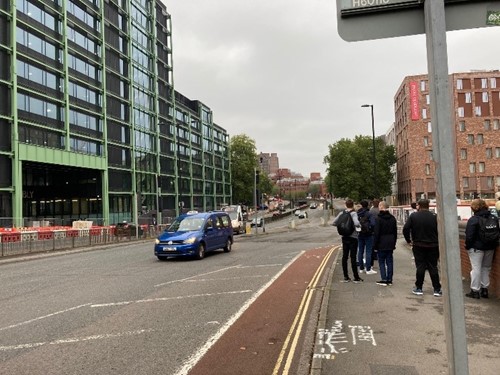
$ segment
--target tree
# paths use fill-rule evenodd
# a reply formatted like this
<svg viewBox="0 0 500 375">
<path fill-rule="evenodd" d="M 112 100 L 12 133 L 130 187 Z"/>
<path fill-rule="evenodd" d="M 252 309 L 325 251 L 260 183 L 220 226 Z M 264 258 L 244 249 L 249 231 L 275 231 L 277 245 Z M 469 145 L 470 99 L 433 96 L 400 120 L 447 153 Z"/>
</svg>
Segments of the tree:
<svg viewBox="0 0 500 375">
<path fill-rule="evenodd" d="M 233 203 L 242 203 L 249 204 L 253 202 L 254 190 L 254 171 L 257 166 L 257 157 L 255 141 L 246 135 L 242 134 L 231 137 L 229 144 L 230 150 L 232 183 L 232 197 Z"/>
<path fill-rule="evenodd" d="M 366 198 L 373 198 L 376 190 L 378 194 L 378 198 L 391 194 L 391 188 L 394 177 L 391 171 L 391 167 L 396 161 L 395 148 L 391 145 L 386 145 L 381 138 L 375 138 L 375 150 L 377 174 L 375 180 L 373 174 L 373 141 L 371 137 L 365 136 L 356 136 L 354 140 L 344 138 L 332 145 L 329 145 L 329 153 L 324 159 L 324 163 L 328 165 L 328 174 L 326 180 L 326 185 L 328 190 L 333 192 L 334 196 L 349 197 L 356 201 Z"/>
</svg>

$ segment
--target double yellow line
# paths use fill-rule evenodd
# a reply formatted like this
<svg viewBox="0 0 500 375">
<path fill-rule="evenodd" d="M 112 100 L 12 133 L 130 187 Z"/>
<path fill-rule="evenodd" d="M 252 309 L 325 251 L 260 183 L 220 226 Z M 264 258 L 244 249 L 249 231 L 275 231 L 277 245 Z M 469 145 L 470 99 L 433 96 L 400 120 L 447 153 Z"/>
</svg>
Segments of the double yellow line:
<svg viewBox="0 0 500 375">
<path fill-rule="evenodd" d="M 289 373 L 298 342 L 308 311 L 311 300 L 315 289 L 326 266 L 329 259 L 337 247 L 333 247 L 329 251 L 318 268 L 307 288 L 300 304 L 298 310 L 283 346 L 272 374 L 274 375 L 278 375 L 281 368 L 284 367 L 280 375 L 286 375 Z M 288 356 L 284 359 L 288 350 Z"/>
</svg>

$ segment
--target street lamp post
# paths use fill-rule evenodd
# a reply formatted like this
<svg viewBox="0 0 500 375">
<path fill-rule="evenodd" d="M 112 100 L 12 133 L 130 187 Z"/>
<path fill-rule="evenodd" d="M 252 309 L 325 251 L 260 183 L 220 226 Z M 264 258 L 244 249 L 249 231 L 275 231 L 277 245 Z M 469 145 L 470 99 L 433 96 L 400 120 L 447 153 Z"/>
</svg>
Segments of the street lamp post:
<svg viewBox="0 0 500 375">
<path fill-rule="evenodd" d="M 375 138 L 374 116 L 374 106 L 371 104 L 365 104 L 360 106 L 365 108 L 370 107 L 371 111 L 371 115 L 372 137 L 372 151 L 373 173 L 373 191 L 374 197 L 372 198 L 378 198 L 377 179 L 377 171 L 376 152 L 375 143 L 376 145 Z"/>
</svg>

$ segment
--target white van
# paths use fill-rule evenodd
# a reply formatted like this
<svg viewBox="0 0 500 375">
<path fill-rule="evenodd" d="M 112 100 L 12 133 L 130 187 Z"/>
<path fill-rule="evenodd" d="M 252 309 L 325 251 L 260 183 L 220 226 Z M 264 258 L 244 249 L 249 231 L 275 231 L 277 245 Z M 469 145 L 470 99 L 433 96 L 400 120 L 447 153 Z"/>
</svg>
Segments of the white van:
<svg viewBox="0 0 500 375">
<path fill-rule="evenodd" d="M 234 234 L 244 233 L 246 228 L 245 216 L 241 205 L 228 205 L 222 207 L 221 210 L 227 213 L 230 217 Z"/>
</svg>

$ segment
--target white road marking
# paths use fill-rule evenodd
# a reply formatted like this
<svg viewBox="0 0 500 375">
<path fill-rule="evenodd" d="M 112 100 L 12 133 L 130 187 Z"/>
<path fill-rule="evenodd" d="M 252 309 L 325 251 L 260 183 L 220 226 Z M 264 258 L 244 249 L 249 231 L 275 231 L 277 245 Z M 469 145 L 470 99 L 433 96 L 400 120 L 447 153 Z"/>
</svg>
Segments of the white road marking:
<svg viewBox="0 0 500 375">
<path fill-rule="evenodd" d="M 185 282 L 198 282 L 215 281 L 219 281 L 238 280 L 252 278 L 257 278 L 266 277 L 270 276 L 266 274 L 264 275 L 258 275 L 242 276 L 238 277 L 222 278 L 212 278 L 198 279 L 188 280 Z"/>
<path fill-rule="evenodd" d="M 192 276 L 187 278 L 169 281 L 167 282 L 154 285 L 154 287 L 159 287 L 161 286 L 179 282 L 183 282 L 197 277 L 204 276 L 220 272 L 231 269 L 240 267 L 238 264 L 237 266 L 233 266 L 219 269 L 220 270 L 213 271 Z"/>
<path fill-rule="evenodd" d="M 30 320 L 24 321 L 19 323 L 4 327 L 0 328 L 0 331 L 9 329 L 13 328 L 32 323 L 39 320 L 52 317 L 61 314 L 68 312 L 87 306 L 92 305 L 89 303 L 77 306 L 63 310 L 59 311 L 43 316 L 38 317 Z"/>
<path fill-rule="evenodd" d="M 215 293 L 198 294 L 185 296 L 167 297 L 161 297 L 157 298 L 140 300 L 130 301 L 115 302 L 111 303 L 95 304 L 90 305 L 91 308 L 107 307 L 127 305 L 137 303 L 144 303 L 165 301 L 174 300 L 178 300 L 190 298 L 206 297 L 210 297 L 219 295 L 238 294 L 250 293 L 253 290 L 241 290 L 239 291 L 234 291 Z"/>
<path fill-rule="evenodd" d="M 73 338 L 63 339 L 47 342 L 42 342 L 30 343 L 8 346 L 0 346 L 0 352 L 10 351 L 24 349 L 30 349 L 42 346 L 49 345 L 58 345 L 71 343 L 75 343 L 115 338 L 126 336 L 133 336 L 151 332 L 155 331 L 152 329 L 142 329 L 144 330 L 128 331 L 119 333 L 111 334 L 105 334 L 95 335 L 84 337 L 79 337 Z"/>
<path fill-rule="evenodd" d="M 230 317 L 228 321 L 212 336 L 207 341 L 204 345 L 195 351 L 195 352 L 174 375 L 187 375 L 189 372 L 206 353 L 238 319 L 251 305 L 268 287 L 274 283 L 274 281 L 280 277 L 283 272 L 301 256 L 304 252 L 302 251 L 288 263 L 270 280 L 257 291 L 234 315 Z"/>
</svg>

